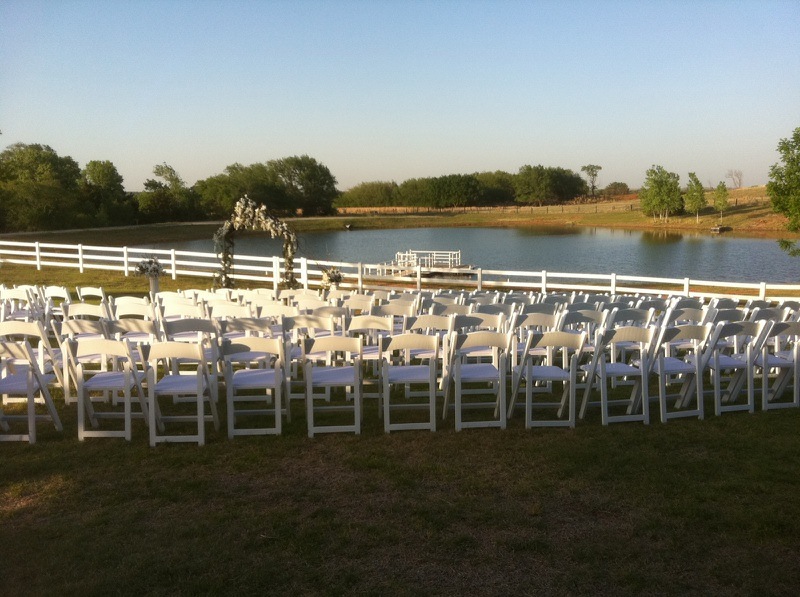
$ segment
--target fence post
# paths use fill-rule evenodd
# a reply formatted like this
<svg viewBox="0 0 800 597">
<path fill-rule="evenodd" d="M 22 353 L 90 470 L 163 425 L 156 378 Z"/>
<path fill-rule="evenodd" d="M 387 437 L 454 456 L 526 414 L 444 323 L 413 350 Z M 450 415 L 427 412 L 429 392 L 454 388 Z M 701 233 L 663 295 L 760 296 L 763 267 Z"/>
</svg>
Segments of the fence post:
<svg viewBox="0 0 800 597">
<path fill-rule="evenodd" d="M 363 265 L 360 261 L 357 264 L 357 272 L 358 290 L 359 294 L 363 292 Z"/>
<path fill-rule="evenodd" d="M 762 282 L 760 283 L 759 294 L 759 298 L 763 300 L 767 299 L 766 298 L 766 282 Z"/>
<path fill-rule="evenodd" d="M 614 295 L 615 293 L 616 295 L 616 273 L 611 272 L 610 289 L 610 294 Z"/>
<path fill-rule="evenodd" d="M 41 271 L 41 255 L 40 244 L 37 240 L 34 244 L 35 244 L 36 266 L 37 271 Z"/>
<path fill-rule="evenodd" d="M 129 276 L 128 265 L 128 248 L 129 247 L 125 246 L 121 249 L 123 249 L 123 268 L 124 276 L 127 277 Z"/>
<path fill-rule="evenodd" d="M 690 296 L 690 280 L 687 276 L 687 278 L 684 278 L 684 293 L 686 297 Z"/>
<path fill-rule="evenodd" d="M 477 289 L 478 291 L 482 291 L 482 268 L 478 268 L 477 273 Z"/>
<path fill-rule="evenodd" d="M 280 258 L 277 256 L 273 256 L 273 289 L 276 293 L 278 291 L 280 276 Z"/>
<path fill-rule="evenodd" d="M 420 291 L 422 287 L 422 267 L 419 263 L 416 266 L 416 286 L 418 291 Z"/>
<path fill-rule="evenodd" d="M 84 273 L 83 251 L 83 246 L 82 244 L 78 244 L 78 263 L 79 271 L 80 273 Z"/>
<path fill-rule="evenodd" d="M 308 289 L 308 269 L 307 258 L 301 256 L 300 261 L 301 270 L 300 275 L 303 286 L 304 289 Z"/>
<path fill-rule="evenodd" d="M 172 279 L 175 280 L 177 279 L 177 272 L 176 255 L 176 251 L 175 249 L 171 249 L 170 254 L 172 274 Z"/>
<path fill-rule="evenodd" d="M 541 291 L 542 295 L 547 293 L 547 272 L 546 270 L 542 270 L 541 275 Z"/>
</svg>

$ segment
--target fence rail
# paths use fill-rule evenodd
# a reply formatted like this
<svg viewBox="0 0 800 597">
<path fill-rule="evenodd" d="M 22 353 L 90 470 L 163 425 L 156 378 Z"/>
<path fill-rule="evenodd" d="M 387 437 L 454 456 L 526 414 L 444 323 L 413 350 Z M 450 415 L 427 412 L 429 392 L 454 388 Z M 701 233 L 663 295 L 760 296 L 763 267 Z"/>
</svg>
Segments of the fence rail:
<svg viewBox="0 0 800 597">
<path fill-rule="evenodd" d="M 506 290 L 519 289 L 543 292 L 564 291 L 581 291 L 621 293 L 667 294 L 703 297 L 719 296 L 742 299 L 759 298 L 769 301 L 800 297 L 800 284 L 784 284 L 732 282 L 608 274 L 571 273 L 540 271 L 493 270 L 476 268 L 454 275 L 452 270 L 417 265 L 413 268 L 391 269 L 385 265 L 316 260 L 298 258 L 295 264 L 295 275 L 303 287 L 321 287 L 323 268 L 338 267 L 345 278 L 339 287 L 358 290 L 408 287 L 418 289 L 452 287 L 481 290 L 487 289 Z M 213 253 L 158 249 L 13 241 L 0 241 L 0 264 L 5 263 L 34 266 L 38 270 L 47 267 L 77 268 L 81 273 L 91 270 L 116 271 L 128 276 L 135 272 L 138 262 L 149 256 L 157 256 L 172 280 L 179 277 L 211 279 L 220 267 L 217 256 Z M 278 256 L 264 257 L 237 254 L 234 258 L 233 278 L 242 285 L 279 287 L 285 261 Z"/>
</svg>

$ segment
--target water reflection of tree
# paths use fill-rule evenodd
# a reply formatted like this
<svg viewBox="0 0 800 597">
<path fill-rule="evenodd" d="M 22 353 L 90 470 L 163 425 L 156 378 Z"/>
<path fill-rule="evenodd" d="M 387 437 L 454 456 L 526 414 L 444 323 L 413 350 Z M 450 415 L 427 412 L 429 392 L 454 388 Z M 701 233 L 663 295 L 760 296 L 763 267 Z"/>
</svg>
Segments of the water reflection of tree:
<svg viewBox="0 0 800 597">
<path fill-rule="evenodd" d="M 681 242 L 683 239 L 683 235 L 679 233 L 671 232 L 664 230 L 660 230 L 656 231 L 643 231 L 641 235 L 641 242 L 645 244 L 661 245 L 666 244 L 673 244 Z"/>
</svg>

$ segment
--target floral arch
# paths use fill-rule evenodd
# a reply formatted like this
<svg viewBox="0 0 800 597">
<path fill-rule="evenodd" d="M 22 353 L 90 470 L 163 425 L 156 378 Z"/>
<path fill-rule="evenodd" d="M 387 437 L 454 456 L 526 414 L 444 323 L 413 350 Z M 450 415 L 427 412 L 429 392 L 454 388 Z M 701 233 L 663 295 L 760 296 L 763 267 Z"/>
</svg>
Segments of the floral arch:
<svg viewBox="0 0 800 597">
<path fill-rule="evenodd" d="M 271 238 L 283 238 L 283 256 L 285 263 L 282 285 L 286 288 L 296 288 L 298 284 L 294 276 L 293 260 L 297 251 L 298 243 L 296 234 L 292 228 L 269 212 L 265 205 L 258 205 L 246 195 L 236 203 L 232 214 L 214 234 L 215 251 L 220 259 L 220 270 L 215 276 L 215 286 L 226 288 L 233 288 L 232 272 L 235 240 L 235 231 L 240 230 L 257 230 L 270 232 Z"/>
</svg>

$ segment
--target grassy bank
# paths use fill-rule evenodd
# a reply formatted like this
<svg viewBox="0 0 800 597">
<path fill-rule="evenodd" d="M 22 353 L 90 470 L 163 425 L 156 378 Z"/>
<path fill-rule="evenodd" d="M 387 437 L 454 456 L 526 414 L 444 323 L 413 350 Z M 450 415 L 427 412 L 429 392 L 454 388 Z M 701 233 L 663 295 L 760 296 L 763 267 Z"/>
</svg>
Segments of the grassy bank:
<svg viewBox="0 0 800 597">
<path fill-rule="evenodd" d="M 227 440 L 222 433 L 210 433 L 207 446 L 167 445 L 151 450 L 143 422 L 134 423 L 134 440 L 76 440 L 75 407 L 58 407 L 64 419 L 64 435 L 42 426 L 37 445 L 0 444 L 4 464 L 0 486 L 0 558 L 3 564 L 2 592 L 6 595 L 85 594 L 389 594 L 796 595 L 800 587 L 797 553 L 800 549 L 800 444 L 798 411 L 729 415 L 704 421 L 688 420 L 661 425 L 621 424 L 603 429 L 594 413 L 574 430 L 524 430 L 518 416 L 507 430 L 452 431 L 452 416 L 439 431 L 383 434 L 373 401 L 369 402 L 363 436 L 335 435 L 308 439 L 300 403 L 282 437 Z"/>
</svg>

